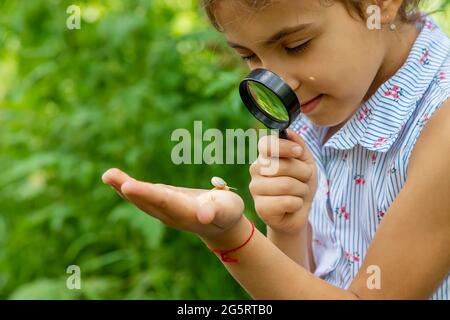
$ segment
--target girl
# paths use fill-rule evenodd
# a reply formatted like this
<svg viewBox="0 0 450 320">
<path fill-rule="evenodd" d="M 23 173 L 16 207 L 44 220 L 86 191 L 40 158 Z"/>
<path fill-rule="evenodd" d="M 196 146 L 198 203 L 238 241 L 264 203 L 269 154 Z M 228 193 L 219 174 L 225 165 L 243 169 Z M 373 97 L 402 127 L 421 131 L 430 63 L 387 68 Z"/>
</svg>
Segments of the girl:
<svg viewBox="0 0 450 320">
<path fill-rule="evenodd" d="M 450 134 L 450 80 L 450 40 L 432 19 L 414 13 L 419 0 L 335 1 L 312 0 L 244 1 L 204 0 L 204 6 L 215 27 L 222 31 L 230 44 L 252 69 L 261 67 L 272 70 L 284 78 L 305 104 L 289 132 L 290 140 L 279 140 L 272 136 L 263 138 L 259 146 L 259 159 L 250 166 L 251 178 L 250 188 L 257 213 L 267 225 L 267 237 L 260 233 L 243 214 L 244 204 L 237 194 L 228 190 L 206 190 L 179 188 L 165 185 L 140 182 L 114 168 L 106 172 L 102 179 L 136 206 L 170 226 L 197 234 L 208 247 L 219 254 L 226 268 L 254 299 L 449 299 L 450 293 Z M 279 172 L 270 176 L 261 174 L 261 161 L 279 161 Z M 368 11 L 378 15 L 380 27 L 369 28 Z M 277 139 L 279 159 L 267 145 L 267 139 Z"/>
</svg>

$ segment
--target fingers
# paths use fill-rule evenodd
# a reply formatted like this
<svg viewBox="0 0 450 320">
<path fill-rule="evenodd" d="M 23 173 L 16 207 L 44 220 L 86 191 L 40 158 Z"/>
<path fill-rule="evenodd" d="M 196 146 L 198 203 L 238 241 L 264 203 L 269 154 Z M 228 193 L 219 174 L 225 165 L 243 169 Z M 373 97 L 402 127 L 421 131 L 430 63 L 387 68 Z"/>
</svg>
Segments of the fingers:
<svg viewBox="0 0 450 320">
<path fill-rule="evenodd" d="M 193 198 L 169 188 L 161 184 L 155 184 L 137 181 L 127 181 L 122 186 L 121 191 L 129 200 L 135 203 L 140 202 L 149 209 L 152 210 L 151 213 L 160 217 L 166 216 L 176 220 L 186 220 L 186 217 L 193 216 L 195 208 Z"/>
<path fill-rule="evenodd" d="M 258 147 L 259 155 L 265 158 L 275 157 L 278 158 L 296 158 L 310 163 L 314 163 L 314 158 L 308 147 L 301 136 L 300 136 L 292 129 L 287 129 L 289 140 L 285 139 L 280 139 L 279 137 L 272 135 L 268 135 L 263 137 L 259 140 Z"/>
<path fill-rule="evenodd" d="M 122 171 L 116 168 L 113 168 L 108 170 L 102 175 L 102 178 L 103 182 L 112 186 L 117 189 L 120 189 L 123 183 L 130 180 L 135 180 Z"/>
<path fill-rule="evenodd" d="M 150 184 L 134 180 L 131 180 L 126 182 L 122 185 L 121 192 L 127 199 L 143 211 L 160 220 L 167 225 L 175 228 L 176 224 L 172 217 L 164 212 L 165 208 L 167 207 L 166 203 L 170 202 L 169 195 L 160 189 L 153 193 Z"/>
<path fill-rule="evenodd" d="M 292 158 L 274 159 L 273 158 L 261 160 L 260 156 L 256 161 L 252 163 L 249 169 L 250 174 L 253 178 L 259 176 L 269 176 L 273 177 L 278 176 L 284 176 L 291 177 L 303 182 L 307 182 L 311 177 L 313 173 L 312 167 L 306 163 L 297 159 Z M 275 172 L 271 172 L 267 169 L 264 173 L 261 169 L 261 161 L 264 161 L 264 167 L 269 167 L 267 161 L 278 161 L 278 168 Z"/>
<path fill-rule="evenodd" d="M 131 202 L 143 211 L 160 220 L 167 225 L 177 229 L 191 231 L 197 233 L 201 233 L 225 229 L 232 225 L 242 216 L 244 208 L 243 200 L 239 196 L 233 192 L 221 190 L 209 190 L 182 188 L 161 184 L 156 184 L 139 181 L 129 176 L 118 169 L 110 169 L 102 176 L 102 180 L 106 183 L 112 186 L 125 198 Z M 204 225 L 201 229 L 198 227 Z"/>
<path fill-rule="evenodd" d="M 110 185 L 122 198 L 125 198 L 121 191 L 121 187 L 126 181 L 135 180 L 122 171 L 116 168 L 113 168 L 108 170 L 102 175 L 102 181 L 106 184 Z"/>
<path fill-rule="evenodd" d="M 279 220 L 283 219 L 286 213 L 293 213 L 301 209 L 303 205 L 303 199 L 293 196 L 258 196 L 254 198 L 255 202 L 255 209 L 258 214 L 265 222 L 269 222 L 270 224 L 278 222 L 272 220 Z"/>
<path fill-rule="evenodd" d="M 252 195 L 254 196 L 258 195 L 263 196 L 274 196 L 289 195 L 293 196 L 304 197 L 309 194 L 310 190 L 308 185 L 300 181 L 293 178 L 284 176 L 280 177 L 273 177 L 269 178 L 260 176 L 252 179 L 249 185 L 249 189 Z"/>
<path fill-rule="evenodd" d="M 303 151 L 303 147 L 296 143 L 292 141 L 284 139 L 271 135 L 268 135 L 261 138 L 258 143 L 258 150 L 260 155 L 266 158 L 274 157 L 287 158 L 300 158 Z"/>
<path fill-rule="evenodd" d="M 302 137 L 295 132 L 295 131 L 291 129 L 287 129 L 288 138 L 293 142 L 299 144 L 302 148 L 307 147 Z"/>
<path fill-rule="evenodd" d="M 293 130 L 292 129 L 288 129 L 287 131 L 289 139 L 300 146 L 301 146 L 302 150 L 302 153 L 299 158 L 301 160 L 310 163 L 315 164 L 315 161 L 313 156 L 305 142 L 304 139 Z"/>
</svg>

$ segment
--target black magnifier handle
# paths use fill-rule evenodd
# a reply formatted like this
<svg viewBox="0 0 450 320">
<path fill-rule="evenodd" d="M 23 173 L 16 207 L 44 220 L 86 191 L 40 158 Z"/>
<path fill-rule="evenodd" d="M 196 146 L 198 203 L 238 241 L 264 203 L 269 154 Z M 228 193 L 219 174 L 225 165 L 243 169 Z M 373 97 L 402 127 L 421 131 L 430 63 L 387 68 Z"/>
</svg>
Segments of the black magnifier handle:
<svg viewBox="0 0 450 320">
<path fill-rule="evenodd" d="M 281 129 L 279 132 L 279 137 L 280 139 L 284 139 L 289 140 L 289 139 L 286 129 Z"/>
</svg>

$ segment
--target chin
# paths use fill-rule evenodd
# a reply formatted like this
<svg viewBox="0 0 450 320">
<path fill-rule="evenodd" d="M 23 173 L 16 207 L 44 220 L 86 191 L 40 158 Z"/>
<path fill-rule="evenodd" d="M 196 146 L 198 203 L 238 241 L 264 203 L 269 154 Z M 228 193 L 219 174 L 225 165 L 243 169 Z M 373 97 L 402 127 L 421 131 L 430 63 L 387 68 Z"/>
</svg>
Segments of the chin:
<svg viewBox="0 0 450 320">
<path fill-rule="evenodd" d="M 357 107 L 355 110 L 349 111 L 351 113 L 342 114 L 336 113 L 336 108 L 332 108 L 328 109 L 325 105 L 321 104 L 316 115 L 314 112 L 309 115 L 304 114 L 316 125 L 323 127 L 329 127 L 331 128 L 336 127 L 340 128 L 345 125 L 345 124 L 353 115 L 357 111 Z M 338 110 L 342 112 L 344 110 Z"/>
<path fill-rule="evenodd" d="M 325 115 L 321 114 L 317 114 L 319 115 L 306 115 L 310 121 L 314 123 L 315 125 L 323 127 L 333 127 L 342 126 L 345 124 L 346 120 L 336 120 L 336 117 L 331 116 L 326 114 Z"/>
</svg>

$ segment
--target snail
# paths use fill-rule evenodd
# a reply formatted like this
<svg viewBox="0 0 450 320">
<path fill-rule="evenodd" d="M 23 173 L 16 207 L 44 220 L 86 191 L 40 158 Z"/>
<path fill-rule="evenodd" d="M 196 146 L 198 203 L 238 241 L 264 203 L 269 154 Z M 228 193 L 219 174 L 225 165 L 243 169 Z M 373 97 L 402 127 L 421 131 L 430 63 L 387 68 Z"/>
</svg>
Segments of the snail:
<svg viewBox="0 0 450 320">
<path fill-rule="evenodd" d="M 211 182 L 214 187 L 215 190 L 228 190 L 232 189 L 236 190 L 236 188 L 231 187 L 227 186 L 227 184 L 222 178 L 214 176 L 214 177 L 211 178 Z"/>
</svg>

